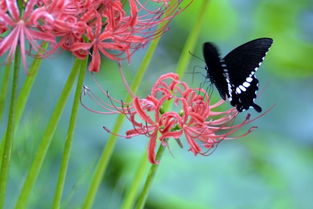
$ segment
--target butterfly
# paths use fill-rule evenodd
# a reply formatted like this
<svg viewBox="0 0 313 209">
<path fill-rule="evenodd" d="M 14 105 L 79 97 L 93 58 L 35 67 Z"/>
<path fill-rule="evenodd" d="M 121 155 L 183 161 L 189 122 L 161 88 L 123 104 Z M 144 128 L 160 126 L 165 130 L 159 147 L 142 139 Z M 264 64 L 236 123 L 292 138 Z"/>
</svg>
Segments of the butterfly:
<svg viewBox="0 0 313 209">
<path fill-rule="evenodd" d="M 252 107 L 258 112 L 262 111 L 261 107 L 255 103 L 256 93 L 258 89 L 258 84 L 259 82 L 255 74 L 262 63 L 267 53 L 273 42 L 272 38 L 260 38 L 248 42 L 235 48 L 223 58 L 220 57 L 217 47 L 213 44 L 209 42 L 203 43 L 203 54 L 206 65 L 207 77 L 216 87 L 222 99 L 229 100 L 231 105 L 235 107 L 240 112 L 248 109 Z"/>
</svg>

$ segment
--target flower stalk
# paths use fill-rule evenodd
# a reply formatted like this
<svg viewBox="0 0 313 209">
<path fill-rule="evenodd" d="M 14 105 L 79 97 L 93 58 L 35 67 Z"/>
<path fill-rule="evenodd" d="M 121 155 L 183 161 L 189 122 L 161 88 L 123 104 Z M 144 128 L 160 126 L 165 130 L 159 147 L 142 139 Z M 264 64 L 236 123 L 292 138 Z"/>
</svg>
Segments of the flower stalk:
<svg viewBox="0 0 313 209">
<path fill-rule="evenodd" d="M 9 79 L 10 81 L 11 67 L 12 67 L 11 62 L 8 62 L 5 67 L 4 77 L 3 78 L 1 84 L 2 82 L 0 93 L 0 121 L 1 121 L 4 109 L 5 109 L 5 102 L 7 98 L 8 93 Z M 0 137 L 4 137 L 3 138 L 0 142 L 0 156 L 4 155 L 3 154 L 4 146 L 5 139 L 4 141 L 5 134 L 4 136 L 0 135 Z M 2 158 L 2 157 L 0 157 L 0 170 L 1 172 Z"/>
<path fill-rule="evenodd" d="M 147 154 L 146 151 L 144 155 L 143 155 L 139 165 L 134 176 L 134 178 L 132 182 L 131 181 L 131 185 L 124 198 L 123 205 L 122 203 L 121 209 L 132 209 L 137 196 L 137 194 L 139 190 L 142 183 L 142 179 L 143 179 L 146 173 L 146 171 L 148 167 L 147 156 Z"/>
<path fill-rule="evenodd" d="M 37 54 L 37 55 L 34 59 L 29 69 L 27 76 L 23 85 L 17 98 L 16 105 L 16 120 L 15 122 L 16 126 L 15 130 L 18 130 L 19 123 L 25 108 L 31 89 L 39 71 L 42 60 L 39 55 L 41 54 Z M 0 96 L 0 121 L 1 119 L 2 111 L 4 110 L 5 102 L 6 97 L 7 99 L 7 91 L 8 85 L 11 66 L 11 61 L 8 61 L 8 63 L 5 68 L 5 70 Z M 3 152 L 4 146 L 4 141 L 6 140 L 1 140 L 0 145 L 0 155 L 1 157 Z M 43 43 L 39 53 L 43 52 L 48 47 L 48 43 Z M 1 167 L 1 162 L 2 158 L 0 161 L 0 165 Z"/>
<path fill-rule="evenodd" d="M 18 84 L 19 72 L 21 56 L 19 52 L 15 53 L 13 72 L 12 90 L 10 102 L 9 114 L 8 119 L 7 128 L 4 141 L 4 149 L 2 155 L 2 159 L 0 177 L 0 209 L 4 208 L 6 193 L 6 188 L 8 180 L 9 167 L 12 150 L 14 137 L 15 127 L 16 129 L 16 106 L 17 88 Z"/>
<path fill-rule="evenodd" d="M 18 126 L 23 113 L 30 93 L 35 80 L 36 80 L 41 64 L 43 59 L 40 56 L 47 48 L 49 44 L 45 41 L 41 46 L 38 53 L 35 57 L 29 68 L 29 69 L 28 73 L 17 100 L 16 109 L 16 122 L 17 126 Z"/>
<path fill-rule="evenodd" d="M 144 186 L 140 195 L 139 196 L 138 202 L 136 208 L 137 209 L 143 209 L 145 205 L 148 194 L 152 184 L 152 182 L 156 174 L 156 171 L 159 166 L 159 164 L 152 164 L 150 167 Z M 162 156 L 165 149 L 165 146 L 162 146 L 160 145 L 157 152 L 156 157 L 156 161 L 160 161 Z"/>
<path fill-rule="evenodd" d="M 5 67 L 4 74 L 3 78 L 1 82 L 0 99 L 0 121 L 1 121 L 4 109 L 5 109 L 5 102 L 7 98 L 8 91 L 9 81 L 11 70 L 11 62 L 8 62 Z"/>
<path fill-rule="evenodd" d="M 24 183 L 20 194 L 17 201 L 15 208 L 20 209 L 26 208 L 29 197 L 34 184 L 36 181 L 50 144 L 54 135 L 56 129 L 59 121 L 62 114 L 69 95 L 73 86 L 76 77 L 79 71 L 82 61 L 83 60 L 76 59 L 70 74 L 65 85 L 50 119 L 43 136 L 31 166 Z"/>
<path fill-rule="evenodd" d="M 75 93 L 74 98 L 70 120 L 66 138 L 62 161 L 57 184 L 53 204 L 53 209 L 58 209 L 60 208 L 65 179 L 68 167 L 72 145 L 73 137 L 75 129 L 77 116 L 79 107 L 80 98 L 81 92 L 83 88 L 83 83 L 87 66 L 87 64 L 88 58 L 85 58 L 85 59 L 81 65 L 79 70 L 79 74 Z"/>
</svg>

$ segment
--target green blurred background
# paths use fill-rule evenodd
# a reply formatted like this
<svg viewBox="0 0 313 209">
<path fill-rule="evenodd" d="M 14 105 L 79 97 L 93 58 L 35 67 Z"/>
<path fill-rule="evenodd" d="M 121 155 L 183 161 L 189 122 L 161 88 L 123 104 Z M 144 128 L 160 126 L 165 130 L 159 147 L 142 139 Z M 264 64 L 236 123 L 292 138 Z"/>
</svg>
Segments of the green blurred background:
<svg viewBox="0 0 313 209">
<path fill-rule="evenodd" d="M 192 53 L 202 58 L 202 43 L 206 41 L 215 42 L 220 48 L 223 55 L 235 47 L 252 39 L 260 37 L 270 37 L 274 39 L 274 43 L 264 63 L 257 74 L 261 84 L 257 101 L 265 110 L 275 104 L 275 108 L 253 123 L 259 127 L 244 139 L 222 142 L 214 153 L 208 157 L 196 156 L 187 151 L 187 145 L 181 150 L 175 142 L 170 144 L 172 155 L 167 148 L 162 159 L 145 208 L 150 209 L 168 209 L 172 208 L 187 209 L 242 209 L 247 208 L 262 209 L 266 208 L 281 209 L 306 209 L 313 208 L 313 41 L 313 0 L 288 1 L 284 0 L 211 0 L 209 11 L 196 48 Z M 45 60 L 34 87 L 15 141 L 10 174 L 8 208 L 13 207 L 20 189 L 51 113 L 74 60 L 70 54 L 60 53 Z M 109 135 L 103 130 L 102 125 L 112 129 L 115 116 L 96 115 L 80 107 L 77 126 L 64 194 L 63 209 L 78 208 L 84 199 L 94 168 Z M 93 209 L 114 209 L 120 207 L 124 195 L 133 178 L 134 173 L 146 149 L 147 137 L 135 137 L 131 139 L 118 139 L 117 146 L 101 185 Z M 170 29 L 163 37 L 139 91 L 137 95 L 146 96 L 154 81 L 163 73 L 174 71 L 183 46 L 194 23 L 194 19 L 202 2 L 195 0 L 191 6 L 178 16 L 170 25 Z M 45 209 L 51 207 L 65 139 L 71 106 L 69 102 L 50 148 L 38 181 L 32 194 L 29 209 Z M 127 95 L 117 71 L 116 64 L 104 58 L 101 71 L 94 76 L 116 99 L 122 99 Z M 192 56 L 192 62 L 183 80 L 188 81 L 191 86 L 198 87 L 203 80 L 201 74 L 192 74 L 193 70 L 202 71 L 205 63 Z M 143 48 L 134 55 L 130 64 L 124 62 L 124 69 L 127 79 L 131 82 L 145 52 Z M 90 88 L 98 91 L 89 73 L 84 83 Z M 133 127 L 126 121 L 121 134 Z M 1 124 L 0 130 L 2 134 L 5 126 Z M 217 97 L 217 90 L 212 94 Z M 255 112 L 249 111 L 255 116 Z"/>
</svg>

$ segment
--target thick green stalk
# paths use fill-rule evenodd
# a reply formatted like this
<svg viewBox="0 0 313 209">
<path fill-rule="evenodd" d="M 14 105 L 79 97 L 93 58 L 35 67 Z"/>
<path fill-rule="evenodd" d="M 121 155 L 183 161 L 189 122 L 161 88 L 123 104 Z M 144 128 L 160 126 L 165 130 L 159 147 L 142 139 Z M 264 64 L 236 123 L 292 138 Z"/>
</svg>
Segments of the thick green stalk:
<svg viewBox="0 0 313 209">
<path fill-rule="evenodd" d="M 5 106 L 5 102 L 7 99 L 8 88 L 10 75 L 11 69 L 11 62 L 8 62 L 5 67 L 4 75 L 1 83 L 0 98 L 0 122 L 2 117 L 2 116 Z"/>
<path fill-rule="evenodd" d="M 144 178 L 148 165 L 147 159 L 147 155 L 146 151 L 144 155 L 143 155 L 134 177 L 133 182 L 132 180 L 130 188 L 126 193 L 124 201 L 121 207 L 121 209 L 132 209 L 136 198 L 137 196 L 138 190 L 139 190 L 142 183 L 142 179 Z"/>
<path fill-rule="evenodd" d="M 146 200 L 148 196 L 149 191 L 152 184 L 152 182 L 156 173 L 157 167 L 158 169 L 159 164 L 154 164 L 152 165 L 151 166 L 149 172 L 147 176 L 147 178 L 145 182 L 144 187 L 140 196 L 139 197 L 138 202 L 136 208 L 137 209 L 143 209 L 146 202 Z M 161 146 L 161 144 L 158 149 L 156 157 L 156 161 L 160 161 L 163 153 L 165 149 L 165 146 Z"/>
<path fill-rule="evenodd" d="M 196 21 L 192 30 L 188 37 L 186 43 L 182 52 L 176 69 L 176 73 L 182 78 L 186 69 L 187 69 L 191 57 L 188 52 L 189 50 L 193 50 L 197 42 L 200 32 L 202 26 L 204 21 L 204 18 L 207 12 L 209 0 L 203 0 L 202 3 L 201 9 L 198 14 L 198 17 L 195 19 Z M 147 178 L 145 182 L 144 187 L 140 195 L 139 196 L 138 204 L 136 208 L 137 209 L 142 209 L 144 206 L 154 177 L 158 167 L 158 165 L 152 165 L 150 168 Z M 158 146 L 160 146 L 157 153 L 157 160 L 160 159 L 163 153 L 165 148 L 161 145 Z M 168 104 L 165 108 L 165 112 L 167 112 L 170 108 L 171 106 L 169 102 Z"/>
<path fill-rule="evenodd" d="M 9 81 L 11 72 L 11 62 L 8 62 L 5 68 L 4 76 L 2 82 L 0 93 L 0 123 L 1 121 L 2 115 L 5 108 L 5 102 L 7 98 L 8 90 Z M 4 155 L 3 154 L 4 146 L 5 139 L 4 141 L 5 134 L 4 136 L 0 135 L 0 137 L 3 137 L 3 140 L 0 141 L 0 156 Z M 2 162 L 2 157 L 0 157 L 0 168 L 1 170 Z"/>
<path fill-rule="evenodd" d="M 2 155 L 2 159 L 0 177 L 0 209 L 4 208 L 6 193 L 6 188 L 8 180 L 9 167 L 12 150 L 13 144 L 14 134 L 16 122 L 16 117 L 15 119 L 16 113 L 15 114 L 16 108 L 16 99 L 19 73 L 20 63 L 20 50 L 16 50 L 14 64 L 14 68 L 12 86 L 12 91 L 11 95 L 9 113 L 6 133 L 4 141 L 4 149 Z"/>
<path fill-rule="evenodd" d="M 15 130 L 18 130 L 19 123 L 22 115 L 24 111 L 27 100 L 31 90 L 36 77 L 37 77 L 42 60 L 41 58 L 35 58 L 32 63 L 30 67 L 25 81 L 18 96 L 16 104 L 16 123 L 15 121 L 16 126 Z M 7 70 L 9 73 L 11 66 L 10 62 L 7 64 L 5 72 L 0 95 L 0 120 L 1 118 L 1 114 L 3 110 L 4 106 L 4 101 L 6 98 L 7 93 L 6 92 L 7 84 L 9 80 L 7 73 Z M 40 50 L 39 51 L 38 55 L 44 52 L 48 46 L 48 44 L 47 43 L 43 43 Z M 0 156 L 2 156 L 2 152 L 4 148 L 4 140 L 2 140 L 0 146 Z"/>
<path fill-rule="evenodd" d="M 112 135 L 109 138 L 100 158 L 98 163 L 93 177 L 91 181 L 92 181 L 82 207 L 84 209 L 89 209 L 91 208 L 95 198 L 95 196 L 99 187 L 101 181 L 107 166 L 109 159 L 110 159 L 114 149 L 116 141 L 116 136 Z M 115 125 L 112 131 L 115 133 L 119 131 L 122 125 L 124 120 L 124 116 L 123 115 L 119 115 L 115 123 Z"/>
<path fill-rule="evenodd" d="M 109 138 L 107 143 L 101 155 L 94 174 L 92 180 L 90 187 L 89 187 L 87 195 L 82 207 L 84 209 L 90 209 L 93 203 L 102 178 L 104 174 L 111 156 L 114 149 L 117 137 L 115 135 L 111 135 Z M 156 38 L 158 39 L 153 40 L 150 45 L 137 73 L 136 72 L 135 78 L 131 86 L 131 88 L 134 93 L 137 91 L 142 80 L 145 72 L 150 62 L 156 48 L 160 39 L 161 38 Z M 112 131 L 114 133 L 118 133 L 124 121 L 125 117 L 124 115 L 120 114 L 117 119 L 115 123 L 114 127 Z M 129 94 L 125 100 L 126 103 L 130 102 L 132 98 Z"/>
<path fill-rule="evenodd" d="M 206 16 L 208 10 L 209 0 L 202 0 L 202 5 L 199 12 L 195 23 L 193 24 L 194 26 L 186 41 L 177 65 L 176 69 L 176 73 L 182 78 L 190 62 L 191 57 L 189 52 L 194 50 L 195 47 L 199 38 L 202 26 L 205 20 L 205 16 Z"/>
<path fill-rule="evenodd" d="M 69 126 L 66 139 L 65 144 L 61 166 L 59 174 L 58 181 L 54 198 L 53 205 L 53 209 L 59 209 L 60 207 L 65 180 L 66 175 L 70 156 L 72 145 L 73 137 L 75 129 L 77 116 L 80 102 L 81 91 L 82 91 L 85 74 L 87 67 L 87 60 L 89 59 L 85 59 L 80 68 L 80 71 L 76 88 L 76 90 L 73 103 Z"/>
<path fill-rule="evenodd" d="M 30 66 L 26 79 L 21 89 L 21 91 L 18 97 L 16 109 L 16 124 L 18 125 L 25 108 L 25 106 L 34 82 L 37 76 L 42 62 L 42 58 L 38 57 L 39 58 L 35 58 Z M 46 42 L 42 44 L 40 49 L 38 55 L 42 54 L 47 48 L 48 46 L 48 42 L 47 44 Z"/>
<path fill-rule="evenodd" d="M 27 202 L 34 184 L 36 181 L 40 171 L 43 162 L 50 144 L 54 135 L 57 126 L 64 109 L 67 100 L 73 86 L 74 82 L 79 70 L 80 66 L 82 62 L 81 60 L 76 60 L 74 64 L 71 72 L 61 94 L 57 103 L 54 111 L 51 116 L 50 120 L 47 126 L 45 131 L 41 142 L 36 153 L 30 169 L 27 176 L 16 204 L 16 209 L 22 209 L 27 206 Z"/>
</svg>

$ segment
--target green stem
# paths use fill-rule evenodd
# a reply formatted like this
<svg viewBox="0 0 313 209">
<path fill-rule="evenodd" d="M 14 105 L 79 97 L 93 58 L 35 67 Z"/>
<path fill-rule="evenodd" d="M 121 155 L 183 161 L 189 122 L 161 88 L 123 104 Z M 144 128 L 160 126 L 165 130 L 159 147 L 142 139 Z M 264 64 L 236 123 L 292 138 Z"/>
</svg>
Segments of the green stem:
<svg viewBox="0 0 313 209">
<path fill-rule="evenodd" d="M 93 203 L 102 178 L 104 174 L 112 154 L 115 147 L 117 136 L 111 135 L 109 138 L 107 143 L 101 155 L 94 174 L 92 180 L 90 187 L 89 187 L 87 195 L 82 207 L 84 209 L 90 209 Z M 160 39 L 161 38 L 156 38 L 158 39 L 153 40 L 150 45 L 138 71 L 135 76 L 135 78 L 131 86 L 132 92 L 136 93 L 143 78 L 145 72 L 150 62 L 156 48 Z M 112 131 L 114 133 L 118 133 L 124 121 L 125 117 L 124 115 L 120 114 L 117 119 L 115 123 L 114 127 Z M 126 103 L 130 102 L 132 98 L 129 94 L 125 100 Z"/>
<path fill-rule="evenodd" d="M 41 58 L 35 58 L 32 63 L 30 67 L 25 81 L 18 96 L 16 104 L 16 123 L 15 121 L 16 126 L 15 130 L 18 130 L 18 128 L 22 114 L 23 114 L 28 97 L 31 90 L 36 77 L 37 77 L 42 60 Z M 6 65 L 5 75 L 4 77 L 0 95 L 0 120 L 1 118 L 1 114 L 3 110 L 4 106 L 4 101 L 6 98 L 7 93 L 6 92 L 7 84 L 9 80 L 9 78 L 7 74 L 7 70 L 9 72 L 11 65 L 9 62 L 7 66 Z M 40 50 L 39 51 L 38 55 L 42 54 L 46 49 L 49 45 L 47 43 L 43 43 Z M 2 156 L 2 154 L 4 147 L 4 140 L 2 140 L 0 146 L 0 156 Z"/>
<path fill-rule="evenodd" d="M 39 146 L 34 159 L 23 186 L 15 207 L 17 209 L 22 209 L 26 207 L 28 199 L 29 199 L 30 193 L 36 180 L 38 176 L 43 162 L 50 144 L 54 135 L 57 126 L 64 109 L 67 100 L 72 88 L 79 69 L 82 62 L 81 60 L 76 60 L 74 64 L 71 72 L 61 94 L 57 103 L 54 111 L 52 114 L 49 122 L 44 133 L 42 140 Z"/>
<path fill-rule="evenodd" d="M 176 73 L 182 78 L 190 62 L 191 57 L 189 53 L 189 51 L 193 51 L 198 41 L 202 26 L 205 20 L 206 15 L 208 11 L 209 0 L 202 0 L 202 4 L 200 8 L 200 11 L 198 11 L 198 15 L 196 19 L 196 21 L 193 28 L 186 41 L 180 57 L 176 68 Z"/>
<path fill-rule="evenodd" d="M 145 174 L 148 164 L 147 158 L 147 154 L 145 151 L 145 153 L 142 157 L 141 161 L 134 176 L 134 178 L 131 184 L 130 188 L 127 192 L 125 196 L 124 201 L 121 207 L 121 209 L 132 209 L 139 189 L 142 182 L 143 177 L 144 179 Z"/>
<path fill-rule="evenodd" d="M 98 189 L 103 176 L 107 166 L 109 159 L 110 159 L 114 149 L 116 141 L 116 136 L 112 135 L 109 138 L 100 158 L 98 163 L 90 186 L 84 202 L 82 208 L 85 209 L 89 209 L 91 208 L 95 198 L 96 193 Z M 123 115 L 119 115 L 115 123 L 115 125 L 112 131 L 115 133 L 118 132 L 122 125 L 124 120 L 124 116 Z"/>
<path fill-rule="evenodd" d="M 0 178 L 0 208 L 2 209 L 4 207 L 6 194 L 6 189 L 8 178 L 10 160 L 12 151 L 14 135 L 16 120 L 15 115 L 16 117 L 16 99 L 19 73 L 20 63 L 20 50 L 17 49 L 15 54 L 14 67 L 11 98 L 10 103 L 10 104 L 8 120 L 6 133 L 4 141 L 4 148 L 2 156 L 2 160 Z"/>
<path fill-rule="evenodd" d="M 63 153 L 63 156 L 60 170 L 55 194 L 53 204 L 53 209 L 59 209 L 60 207 L 64 185 L 66 175 L 71 151 L 73 135 L 75 130 L 77 116 L 80 102 L 81 90 L 82 92 L 84 78 L 85 76 L 85 72 L 87 68 L 87 60 L 89 59 L 85 59 L 80 68 L 80 71 L 75 93 L 74 100 L 72 107 L 72 111 L 70 119 L 69 127 L 68 129 L 67 136 Z"/>
<path fill-rule="evenodd" d="M 47 44 L 46 42 L 42 44 L 38 54 L 39 58 L 34 58 L 34 59 L 30 67 L 25 81 L 21 89 L 21 91 L 18 97 L 16 109 L 16 124 L 18 125 L 25 108 L 25 106 L 34 82 L 38 74 L 42 61 L 42 59 L 39 55 L 44 53 L 48 46 L 48 42 Z"/>
<path fill-rule="evenodd" d="M 4 76 L 1 83 L 0 98 L 0 122 L 1 120 L 5 106 L 5 102 L 7 99 L 7 95 L 8 91 L 9 81 L 11 69 L 11 62 L 8 62 L 5 67 L 5 69 Z"/>
<path fill-rule="evenodd" d="M 2 82 L 0 93 L 0 123 L 1 121 L 2 115 L 5 108 L 5 103 L 7 99 L 8 89 L 9 82 L 11 71 L 11 62 L 8 62 L 5 68 L 4 76 Z M 4 149 L 4 145 L 5 139 L 4 141 L 5 134 L 4 136 L 0 136 L 1 137 L 3 137 L 3 140 L 0 141 L 0 156 L 2 156 L 3 154 Z M 2 162 L 2 158 L 0 157 L 0 172 L 1 170 Z"/>
<path fill-rule="evenodd" d="M 189 35 L 183 50 L 179 59 L 178 64 L 176 69 L 176 73 L 182 78 L 186 69 L 187 69 L 191 57 L 188 52 L 189 50 L 193 50 L 197 42 L 201 29 L 202 26 L 204 22 L 205 18 L 204 18 L 207 13 L 208 6 L 209 4 L 209 0 L 203 0 L 202 3 L 201 9 L 198 13 L 198 17 L 195 19 L 196 21 L 192 30 L 190 34 Z M 144 207 L 150 188 L 154 177 L 158 167 L 158 165 L 151 165 L 150 170 L 144 185 L 144 187 L 139 197 L 137 208 L 138 209 L 140 209 Z M 159 145 L 159 148 L 157 152 L 157 160 L 160 159 L 163 153 L 165 148 L 161 145 Z M 171 103 L 167 103 L 169 104 L 165 107 L 165 112 L 166 112 L 170 109 L 171 105 Z"/>
<path fill-rule="evenodd" d="M 145 182 L 144 187 L 140 196 L 139 197 L 138 202 L 136 208 L 137 209 L 143 209 L 146 202 L 146 200 L 148 196 L 149 191 L 152 184 L 152 182 L 156 173 L 156 171 L 159 166 L 159 164 L 155 164 L 151 165 L 151 166 Z M 161 158 L 165 149 L 165 146 L 160 145 L 158 149 L 156 157 L 156 161 L 160 161 Z"/>
</svg>

